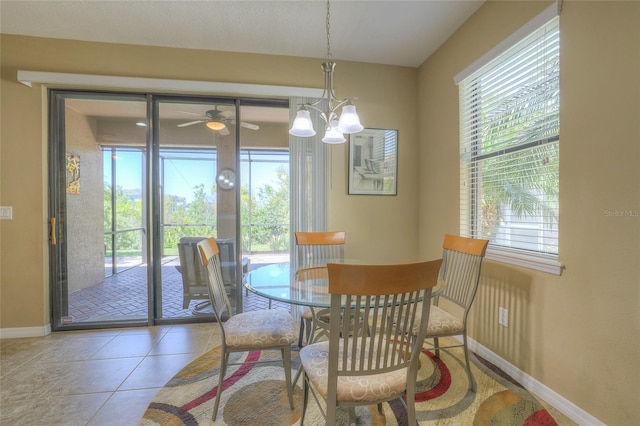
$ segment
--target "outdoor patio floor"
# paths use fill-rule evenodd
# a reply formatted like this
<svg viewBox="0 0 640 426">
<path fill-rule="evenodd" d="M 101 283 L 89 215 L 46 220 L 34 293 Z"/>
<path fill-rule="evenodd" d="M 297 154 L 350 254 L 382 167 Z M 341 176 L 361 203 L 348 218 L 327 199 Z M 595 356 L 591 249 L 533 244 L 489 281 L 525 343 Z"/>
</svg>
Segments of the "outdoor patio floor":
<svg viewBox="0 0 640 426">
<path fill-rule="evenodd" d="M 69 294 L 68 317 L 64 319 L 64 323 L 105 322 L 120 320 L 146 320 L 148 315 L 147 278 L 147 264 L 142 264 L 113 275 L 98 283 Z M 178 257 L 166 258 L 162 266 L 162 313 L 157 317 L 165 319 L 188 318 L 198 314 L 193 312 L 194 307 L 204 300 L 193 300 L 187 309 L 183 309 L 183 291 L 182 278 L 175 266 L 179 265 Z M 250 271 L 266 264 L 289 262 L 289 253 L 250 255 Z M 243 311 L 248 311 L 268 308 L 268 300 L 253 293 L 245 291 L 242 286 L 243 298 Z M 291 305 L 274 302 L 272 308 L 277 307 L 289 309 Z"/>
</svg>

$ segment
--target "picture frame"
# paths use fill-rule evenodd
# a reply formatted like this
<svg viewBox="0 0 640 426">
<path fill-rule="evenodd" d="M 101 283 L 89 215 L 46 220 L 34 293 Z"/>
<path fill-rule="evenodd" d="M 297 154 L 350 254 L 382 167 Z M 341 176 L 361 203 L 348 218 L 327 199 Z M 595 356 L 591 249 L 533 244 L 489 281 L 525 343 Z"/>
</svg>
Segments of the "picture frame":
<svg viewBox="0 0 640 426">
<path fill-rule="evenodd" d="M 365 129 L 361 132 L 349 135 L 348 168 L 348 195 L 397 195 L 397 151 L 398 131 L 391 129 Z"/>
<path fill-rule="evenodd" d="M 76 154 L 66 153 L 66 191 L 68 194 L 72 194 L 76 195 L 80 194 L 80 156 Z"/>
</svg>

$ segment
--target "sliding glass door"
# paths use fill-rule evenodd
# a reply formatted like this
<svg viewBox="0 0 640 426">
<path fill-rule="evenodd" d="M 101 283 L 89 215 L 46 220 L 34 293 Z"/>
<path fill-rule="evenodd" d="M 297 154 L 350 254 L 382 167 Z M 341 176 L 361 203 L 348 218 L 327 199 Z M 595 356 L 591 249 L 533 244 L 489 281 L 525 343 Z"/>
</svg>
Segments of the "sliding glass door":
<svg viewBox="0 0 640 426">
<path fill-rule="evenodd" d="M 51 98 L 50 142 L 49 147 L 50 172 L 51 282 L 53 329 L 111 323 L 147 323 L 149 314 L 148 303 L 148 268 L 149 254 L 147 248 L 148 223 L 147 170 L 148 161 L 146 129 L 135 124 L 146 122 L 147 100 L 144 96 L 56 92 Z"/>
<path fill-rule="evenodd" d="M 61 329 L 187 321 L 208 321 L 213 318 L 208 299 L 207 277 L 197 250 L 197 241 L 214 236 L 220 246 L 223 278 L 235 311 L 243 310 L 242 276 L 249 270 L 252 256 L 259 252 L 258 263 L 288 260 L 288 169 L 287 102 L 245 101 L 214 98 L 51 91 L 50 160 L 51 274 L 53 329 Z M 240 114 L 245 111 L 250 119 L 241 121 Z M 241 204 L 245 222 L 241 224 Z"/>
<path fill-rule="evenodd" d="M 239 183 L 236 176 L 238 167 L 237 146 L 239 136 L 236 118 L 238 114 L 235 102 L 228 100 L 210 100 L 206 101 L 170 98 L 158 100 L 154 105 L 154 111 L 158 118 L 154 152 L 155 177 L 158 184 L 155 189 L 156 236 L 154 247 L 157 254 L 155 273 L 160 284 L 156 289 L 155 314 L 157 318 L 176 318 L 212 315 L 208 294 L 206 271 L 201 263 L 196 242 L 208 237 L 215 237 L 220 247 L 223 279 L 234 310 L 242 306 L 242 292 L 238 291 L 242 271 L 238 269 L 238 243 L 239 221 L 237 210 Z M 175 303 L 175 294 L 180 294 L 179 303 Z"/>
</svg>

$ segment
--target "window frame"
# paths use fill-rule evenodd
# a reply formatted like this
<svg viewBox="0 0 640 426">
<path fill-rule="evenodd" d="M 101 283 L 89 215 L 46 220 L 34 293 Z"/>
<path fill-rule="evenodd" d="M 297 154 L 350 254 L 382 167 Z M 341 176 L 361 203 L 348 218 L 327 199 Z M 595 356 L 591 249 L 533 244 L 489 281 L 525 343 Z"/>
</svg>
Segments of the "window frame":
<svg viewBox="0 0 640 426">
<path fill-rule="evenodd" d="M 490 243 L 486 255 L 487 259 L 553 274 L 560 275 L 564 267 L 559 261 L 559 254 L 498 245 Z M 559 144 L 559 132 L 551 137 L 541 137 L 533 141 L 487 153 L 481 153 L 479 145 L 481 140 L 472 136 L 467 141 L 471 140 L 468 151 L 462 151 L 463 135 L 461 130 L 461 196 L 465 192 L 463 185 L 467 177 L 471 176 L 475 177 L 479 176 L 482 161 L 489 158 L 526 150 L 551 143 Z M 558 10 L 553 4 L 485 55 L 454 77 L 454 82 L 458 84 L 472 75 L 514 46 L 527 36 L 545 26 L 554 18 L 558 16 Z M 466 190 L 469 202 L 466 209 L 461 202 L 460 220 L 461 234 L 467 234 L 477 232 L 478 210 L 480 206 L 481 179 L 472 179 L 472 187 Z M 477 107 L 481 101 L 472 103 L 473 109 L 465 112 L 461 102 L 460 115 L 461 125 L 466 119 L 467 124 L 472 123 L 474 129 L 476 125 L 470 118 L 478 116 Z M 560 248 L 558 243 L 556 247 L 558 252 Z M 478 235 L 467 235 L 474 237 Z"/>
</svg>

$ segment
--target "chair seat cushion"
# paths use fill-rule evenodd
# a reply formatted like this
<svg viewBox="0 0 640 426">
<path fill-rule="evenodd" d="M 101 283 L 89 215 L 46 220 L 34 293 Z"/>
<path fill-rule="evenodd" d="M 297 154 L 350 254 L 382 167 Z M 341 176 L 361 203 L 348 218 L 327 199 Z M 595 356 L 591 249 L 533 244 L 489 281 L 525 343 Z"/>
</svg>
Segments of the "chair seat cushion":
<svg viewBox="0 0 640 426">
<path fill-rule="evenodd" d="M 407 378 L 407 368 L 401 368 L 390 372 L 371 375 L 355 376 L 338 376 L 337 397 L 338 402 L 360 402 L 384 400 L 391 398 L 404 392 L 406 388 Z M 327 398 L 329 345 L 328 340 L 306 346 L 300 350 L 300 357 L 303 367 L 308 379 L 314 388 L 323 398 Z M 339 350 L 342 355 L 343 347 L 341 340 Z"/>
<path fill-rule="evenodd" d="M 459 319 L 447 312 L 437 306 L 432 305 L 430 310 L 427 333 L 427 337 L 442 335 L 457 334 L 464 331 L 464 323 Z"/>
<path fill-rule="evenodd" d="M 246 348 L 250 349 L 269 348 L 290 345 L 297 341 L 296 327 L 293 319 L 289 312 L 277 309 L 271 310 L 262 310 L 245 312 L 234 315 L 223 324 L 224 328 L 227 347 L 231 349 L 242 349 Z"/>
</svg>

